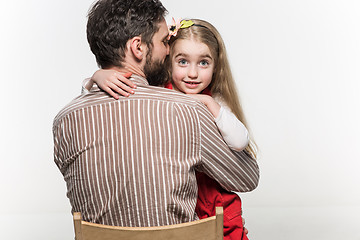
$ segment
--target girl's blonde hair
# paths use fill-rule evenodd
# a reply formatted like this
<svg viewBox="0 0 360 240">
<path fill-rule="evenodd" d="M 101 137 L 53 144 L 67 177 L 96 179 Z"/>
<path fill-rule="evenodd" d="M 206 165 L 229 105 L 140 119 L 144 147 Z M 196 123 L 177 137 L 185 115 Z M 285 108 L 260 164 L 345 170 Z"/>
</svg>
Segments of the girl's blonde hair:
<svg viewBox="0 0 360 240">
<path fill-rule="evenodd" d="M 182 39 L 193 39 L 198 41 L 207 45 L 214 59 L 215 66 L 212 80 L 209 86 L 211 92 L 213 96 L 219 96 L 227 105 L 239 120 L 248 128 L 247 124 L 238 95 L 235 82 L 232 75 L 226 52 L 226 49 L 222 37 L 213 25 L 203 20 L 195 19 L 190 20 L 195 24 L 187 28 L 179 29 L 176 36 L 171 38 L 169 42 L 170 46 L 170 54 L 168 63 L 171 64 L 171 61 L 174 47 L 177 40 Z M 257 147 L 251 136 L 249 145 L 244 149 L 256 160 L 257 152 Z M 167 68 L 171 70 L 171 67 Z"/>
</svg>

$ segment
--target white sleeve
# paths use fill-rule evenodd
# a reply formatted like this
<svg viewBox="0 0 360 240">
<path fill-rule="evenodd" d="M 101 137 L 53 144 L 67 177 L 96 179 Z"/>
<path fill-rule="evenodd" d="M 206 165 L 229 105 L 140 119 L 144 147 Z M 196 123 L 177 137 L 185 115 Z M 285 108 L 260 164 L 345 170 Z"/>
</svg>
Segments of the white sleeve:
<svg viewBox="0 0 360 240">
<path fill-rule="evenodd" d="M 82 85 L 81 94 L 84 95 L 90 93 L 90 91 L 85 87 L 87 84 L 91 79 L 92 78 L 86 78 L 85 80 L 84 78 Z"/>
<path fill-rule="evenodd" d="M 215 120 L 216 123 L 220 132 L 228 146 L 233 150 L 238 151 L 242 150 L 248 145 L 249 141 L 248 131 L 244 125 L 227 107 L 221 106 L 221 108 L 218 116 Z"/>
</svg>

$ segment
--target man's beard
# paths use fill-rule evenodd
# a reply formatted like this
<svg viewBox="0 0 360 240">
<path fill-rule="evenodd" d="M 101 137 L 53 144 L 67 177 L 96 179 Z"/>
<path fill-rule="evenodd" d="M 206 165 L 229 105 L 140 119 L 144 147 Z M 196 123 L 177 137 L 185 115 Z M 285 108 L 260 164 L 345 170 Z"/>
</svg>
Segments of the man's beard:
<svg viewBox="0 0 360 240">
<path fill-rule="evenodd" d="M 168 72 L 166 66 L 166 64 L 160 60 L 152 60 L 152 51 L 147 55 L 146 59 L 146 63 L 144 67 L 144 73 L 149 84 L 149 85 L 156 86 L 162 86 L 167 82 L 168 76 Z"/>
</svg>

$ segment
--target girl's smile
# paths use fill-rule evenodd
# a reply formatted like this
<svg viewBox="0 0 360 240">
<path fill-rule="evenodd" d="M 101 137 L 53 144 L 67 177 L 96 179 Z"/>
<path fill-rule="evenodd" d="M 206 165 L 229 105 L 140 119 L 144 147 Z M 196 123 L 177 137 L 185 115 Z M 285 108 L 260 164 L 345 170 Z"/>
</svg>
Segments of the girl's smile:
<svg viewBox="0 0 360 240">
<path fill-rule="evenodd" d="M 195 82 L 187 81 L 183 81 L 185 84 L 187 88 L 194 89 L 198 87 L 201 83 L 202 82 Z"/>
</svg>

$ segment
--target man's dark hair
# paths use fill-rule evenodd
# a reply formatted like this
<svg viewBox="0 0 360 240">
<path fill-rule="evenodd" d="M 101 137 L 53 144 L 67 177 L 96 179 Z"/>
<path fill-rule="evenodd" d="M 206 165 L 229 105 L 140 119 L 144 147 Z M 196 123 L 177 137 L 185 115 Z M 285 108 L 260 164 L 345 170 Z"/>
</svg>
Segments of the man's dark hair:
<svg viewBox="0 0 360 240">
<path fill-rule="evenodd" d="M 159 29 L 158 25 L 166 14 L 168 12 L 159 0 L 98 0 L 91 8 L 88 14 L 87 33 L 87 37 L 91 50 L 96 57 L 96 61 L 101 68 L 108 68 L 113 66 L 122 67 L 122 62 L 125 56 L 125 47 L 128 40 L 136 36 L 141 36 L 142 41 L 146 43 L 150 51 L 152 48 L 152 37 Z"/>
</svg>

